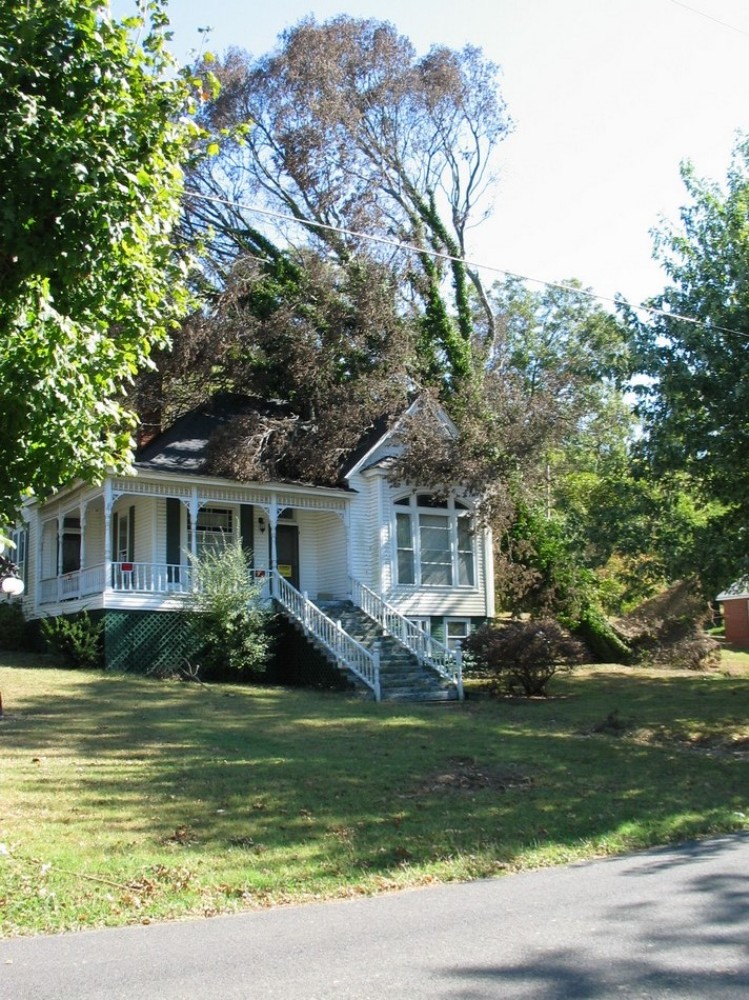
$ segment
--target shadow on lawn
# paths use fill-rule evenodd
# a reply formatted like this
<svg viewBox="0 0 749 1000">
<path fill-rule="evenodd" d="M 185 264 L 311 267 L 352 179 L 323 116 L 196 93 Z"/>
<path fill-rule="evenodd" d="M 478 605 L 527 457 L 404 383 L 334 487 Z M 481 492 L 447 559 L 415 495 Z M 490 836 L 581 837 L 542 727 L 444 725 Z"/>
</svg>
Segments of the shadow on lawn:
<svg viewBox="0 0 749 1000">
<path fill-rule="evenodd" d="M 654 840 L 692 835 L 693 827 L 678 817 L 697 814 L 709 824 L 735 800 L 744 800 L 748 768 L 734 761 L 724 765 L 705 760 L 698 767 L 665 749 L 581 734 L 611 700 L 629 698 L 626 709 L 644 718 L 682 694 L 683 682 L 668 676 L 633 685 L 632 677 L 608 678 L 595 695 L 522 705 L 484 701 L 448 708 L 365 704 L 338 695 L 269 688 L 204 687 L 122 676 L 48 672 L 47 683 L 15 699 L 12 669 L 0 670 L 0 686 L 6 694 L 6 720 L 0 724 L 0 746 L 20 761 L 29 795 L 70 795 L 76 822 L 93 831 L 105 816 L 123 824 L 123 838 L 138 834 L 176 851 L 238 850 L 254 863 L 276 849 L 295 848 L 303 859 L 325 861 L 334 874 L 392 871 L 411 864 L 446 861 L 457 855 L 476 856 L 474 874 L 491 873 L 491 863 L 511 864 L 519 853 L 545 841 L 569 846 L 604 837 L 626 825 L 647 824 Z M 487 773 L 516 773 L 524 780 L 505 788 L 489 781 L 484 787 L 437 780 L 459 760 Z"/>
</svg>

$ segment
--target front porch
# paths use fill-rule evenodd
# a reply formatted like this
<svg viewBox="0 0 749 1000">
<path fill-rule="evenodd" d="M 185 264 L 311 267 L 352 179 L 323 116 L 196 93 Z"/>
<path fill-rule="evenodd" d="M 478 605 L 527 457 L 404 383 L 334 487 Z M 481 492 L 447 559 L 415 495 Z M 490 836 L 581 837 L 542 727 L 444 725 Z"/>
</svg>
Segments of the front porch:
<svg viewBox="0 0 749 1000">
<path fill-rule="evenodd" d="M 269 595 L 268 582 L 274 572 L 313 596 L 340 599 L 350 597 L 348 501 L 343 491 L 254 485 L 246 487 L 199 481 L 193 486 L 165 481 L 154 476 L 111 479 L 99 487 L 81 487 L 38 508 L 30 535 L 28 597 L 33 617 L 100 609 L 178 610 L 192 593 L 192 558 L 217 545 L 240 541 L 248 554 L 253 573 Z"/>
</svg>

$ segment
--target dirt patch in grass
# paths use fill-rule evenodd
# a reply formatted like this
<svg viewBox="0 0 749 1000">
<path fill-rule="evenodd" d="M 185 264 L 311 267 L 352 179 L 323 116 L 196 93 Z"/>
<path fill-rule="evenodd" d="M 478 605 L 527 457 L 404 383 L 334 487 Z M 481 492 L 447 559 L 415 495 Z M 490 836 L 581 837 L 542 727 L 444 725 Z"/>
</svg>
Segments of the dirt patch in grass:
<svg viewBox="0 0 749 1000">
<path fill-rule="evenodd" d="M 450 792 L 470 792 L 486 789 L 499 792 L 504 792 L 512 789 L 529 788 L 533 782 L 533 778 L 513 767 L 505 767 L 499 768 L 481 765 L 474 757 L 453 756 L 447 759 L 445 768 L 434 772 L 419 784 L 412 794 L 420 796 Z"/>
<path fill-rule="evenodd" d="M 739 759 L 749 759 L 749 736 L 744 733 L 673 732 L 666 727 L 641 727 L 632 733 L 633 740 L 640 744 L 668 747 L 681 751 L 703 754 L 716 757 L 731 757 Z"/>
</svg>

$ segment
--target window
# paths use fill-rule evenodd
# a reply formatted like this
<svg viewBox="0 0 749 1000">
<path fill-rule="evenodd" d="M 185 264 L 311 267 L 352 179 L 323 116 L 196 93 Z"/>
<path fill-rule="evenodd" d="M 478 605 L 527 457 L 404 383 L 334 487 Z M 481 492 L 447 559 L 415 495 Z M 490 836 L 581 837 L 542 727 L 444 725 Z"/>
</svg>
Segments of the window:
<svg viewBox="0 0 749 1000">
<path fill-rule="evenodd" d="M 130 547 L 129 543 L 130 539 L 129 526 L 129 518 L 123 517 L 119 517 L 117 521 L 117 537 L 116 544 L 115 561 L 122 562 L 128 562 Z"/>
<path fill-rule="evenodd" d="M 471 624 L 470 619 L 445 618 L 445 643 L 451 650 L 455 650 L 458 644 L 463 645 L 471 630 Z"/>
<path fill-rule="evenodd" d="M 80 569 L 81 538 L 81 523 L 79 517 L 69 515 L 64 518 L 63 523 L 61 553 L 62 564 L 60 570 L 62 574 L 74 572 Z"/>
<path fill-rule="evenodd" d="M 427 617 L 417 617 L 419 618 L 409 617 L 408 620 L 413 624 L 429 635 L 431 634 L 431 618 Z"/>
<path fill-rule="evenodd" d="M 198 557 L 208 551 L 214 551 L 225 546 L 232 540 L 233 532 L 233 510 L 222 508 L 203 507 L 198 512 L 196 524 L 196 544 Z"/>
<path fill-rule="evenodd" d="M 419 494 L 395 500 L 396 557 L 397 581 L 399 585 L 417 585 L 441 587 L 457 586 L 473 586 L 475 577 L 474 568 L 473 536 L 469 511 L 466 505 L 455 499 L 442 499 L 429 494 Z"/>
<path fill-rule="evenodd" d="M 396 515 L 397 555 L 398 581 L 402 584 L 412 584 L 416 583 L 415 572 L 415 552 L 410 515 L 399 512 Z"/>
<path fill-rule="evenodd" d="M 11 532 L 11 539 L 15 544 L 15 548 L 5 553 L 17 567 L 21 578 L 25 579 L 27 575 L 27 562 L 28 554 L 27 541 L 28 537 L 26 528 L 17 528 Z"/>
<path fill-rule="evenodd" d="M 135 548 L 135 505 L 131 505 L 114 512 L 112 516 L 112 557 L 114 562 L 126 564 L 134 562 Z"/>
</svg>

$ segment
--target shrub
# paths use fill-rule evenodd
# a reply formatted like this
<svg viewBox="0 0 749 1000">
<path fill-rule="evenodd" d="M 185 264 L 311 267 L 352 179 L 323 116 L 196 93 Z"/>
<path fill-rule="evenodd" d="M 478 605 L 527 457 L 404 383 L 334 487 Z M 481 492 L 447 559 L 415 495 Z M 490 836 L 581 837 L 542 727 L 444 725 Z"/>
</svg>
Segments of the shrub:
<svg viewBox="0 0 749 1000">
<path fill-rule="evenodd" d="M 252 579 L 248 557 L 239 541 L 192 559 L 194 577 L 197 591 L 195 605 L 190 617 L 199 650 L 195 655 L 194 670 L 207 678 L 222 679 L 229 673 L 239 673 L 251 679 L 258 679 L 265 674 L 269 649 L 268 625 L 270 614 L 260 603 L 259 596 L 260 589 Z"/>
<path fill-rule="evenodd" d="M 26 649 L 28 645 L 27 626 L 20 603 L 13 601 L 0 600 L 0 649 L 17 651 Z"/>
<path fill-rule="evenodd" d="M 469 662 L 468 673 L 474 672 L 489 679 L 493 692 L 500 695 L 514 694 L 521 690 L 528 697 L 546 694 L 549 681 L 558 671 L 571 669 L 572 665 L 584 661 L 586 648 L 552 619 L 518 620 L 498 625 L 484 625 L 465 640 Z"/>
<path fill-rule="evenodd" d="M 97 622 L 90 618 L 86 611 L 76 615 L 58 617 L 41 620 L 41 633 L 50 651 L 62 657 L 68 666 L 89 669 L 101 667 L 103 663 L 103 622 Z"/>
</svg>

